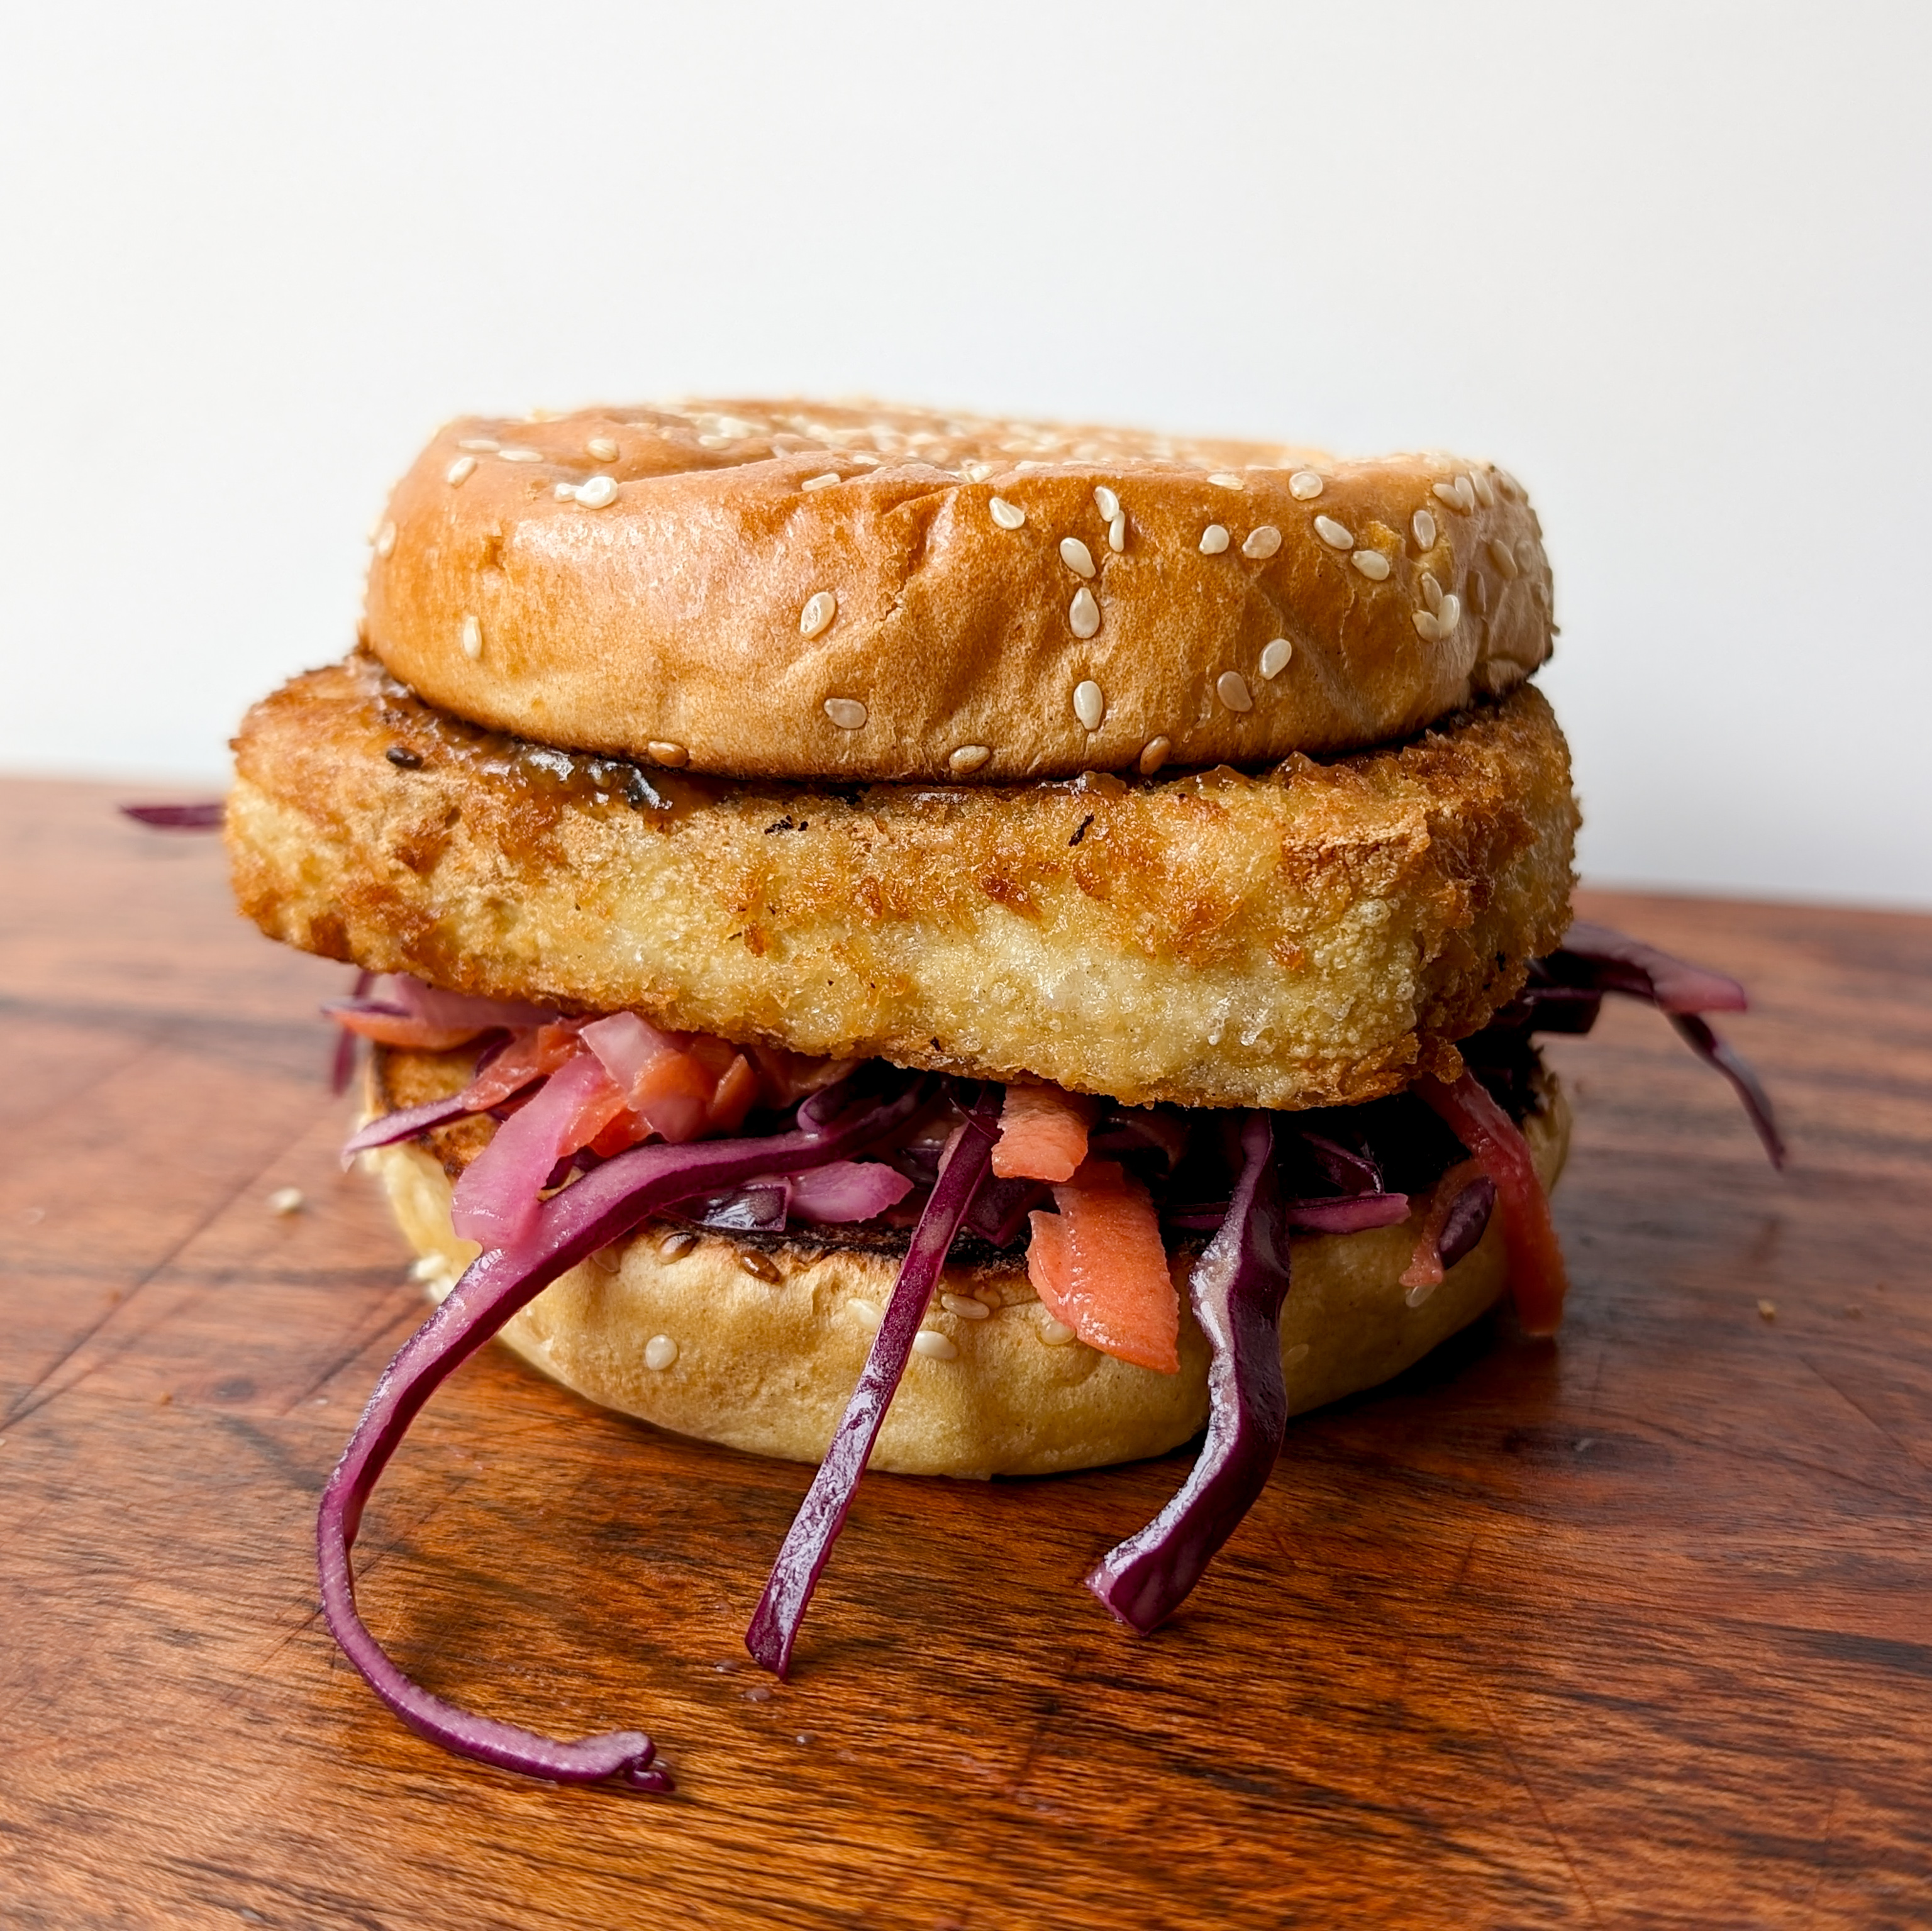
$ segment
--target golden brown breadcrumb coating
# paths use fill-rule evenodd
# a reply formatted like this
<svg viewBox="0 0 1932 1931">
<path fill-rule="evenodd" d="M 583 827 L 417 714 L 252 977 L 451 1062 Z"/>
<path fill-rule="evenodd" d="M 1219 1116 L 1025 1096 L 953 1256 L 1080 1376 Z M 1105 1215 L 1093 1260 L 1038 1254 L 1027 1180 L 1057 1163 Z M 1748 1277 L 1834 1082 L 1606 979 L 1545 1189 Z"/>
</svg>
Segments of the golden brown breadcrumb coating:
<svg viewBox="0 0 1932 1931">
<path fill-rule="evenodd" d="M 1454 1071 L 1453 1042 L 1480 1027 L 1568 926 L 1575 824 L 1567 748 L 1545 700 L 1532 687 L 1445 721 L 1406 745 L 1318 761 L 1298 756 L 1258 776 L 1225 768 L 1142 781 L 1094 773 L 1071 781 L 965 788 L 910 784 L 844 787 L 690 778 L 566 752 L 482 730 L 423 704 L 361 657 L 296 679 L 250 712 L 240 736 L 227 828 L 238 901 L 266 933 L 309 950 L 470 993 L 536 999 L 580 1010 L 635 1007 L 663 1024 L 822 1055 L 866 1057 L 1006 1080 L 1034 1077 L 1131 1102 L 1292 1108 L 1360 1101 L 1399 1090 L 1420 1069 Z"/>
</svg>

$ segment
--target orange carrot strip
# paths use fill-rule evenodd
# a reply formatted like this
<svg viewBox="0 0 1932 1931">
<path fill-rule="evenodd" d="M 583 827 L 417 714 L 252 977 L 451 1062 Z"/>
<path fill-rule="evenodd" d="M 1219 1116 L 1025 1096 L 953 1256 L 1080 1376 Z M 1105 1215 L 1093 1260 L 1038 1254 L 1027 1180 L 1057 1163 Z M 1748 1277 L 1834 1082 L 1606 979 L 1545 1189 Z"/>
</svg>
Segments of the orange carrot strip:
<svg viewBox="0 0 1932 1931">
<path fill-rule="evenodd" d="M 1028 1271 L 1043 1305 L 1090 1346 L 1162 1373 L 1178 1372 L 1179 1300 L 1148 1189 L 1112 1161 L 1084 1162 L 1069 1183 L 1054 1186 L 1058 1214 L 1033 1213 Z"/>
<path fill-rule="evenodd" d="M 1097 1110 L 1092 1099 L 1052 1087 L 1010 1086 L 1006 1088 L 1000 1117 L 1000 1137 L 991 1154 L 992 1171 L 996 1177 L 1064 1182 L 1070 1180 L 1086 1158 L 1089 1129 Z"/>
</svg>

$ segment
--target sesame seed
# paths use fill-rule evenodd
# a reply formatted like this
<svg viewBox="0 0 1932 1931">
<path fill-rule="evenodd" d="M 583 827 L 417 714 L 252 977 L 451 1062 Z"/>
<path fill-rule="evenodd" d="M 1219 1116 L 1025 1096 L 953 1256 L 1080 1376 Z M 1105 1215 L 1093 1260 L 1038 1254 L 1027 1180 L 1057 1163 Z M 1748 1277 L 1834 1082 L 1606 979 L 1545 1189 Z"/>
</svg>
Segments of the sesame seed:
<svg viewBox="0 0 1932 1931">
<path fill-rule="evenodd" d="M 826 716 L 842 730 L 856 731 L 863 728 L 867 722 L 868 714 L 867 707 L 862 701 L 848 698 L 832 697 L 826 700 L 823 706 Z"/>
<path fill-rule="evenodd" d="M 1096 567 L 1090 552 L 1084 542 L 1076 538 L 1067 537 L 1060 540 L 1058 550 L 1064 562 L 1078 575 L 1086 579 L 1091 579 L 1096 575 Z"/>
<path fill-rule="evenodd" d="M 1426 550 L 1432 548 L 1436 541 L 1437 527 L 1434 517 L 1426 508 L 1417 510 L 1412 520 L 1412 532 L 1418 549 Z"/>
<path fill-rule="evenodd" d="M 1038 1331 L 1040 1339 L 1046 1345 L 1052 1346 L 1064 1345 L 1076 1338 L 1076 1330 L 1056 1318 L 1049 1317 L 1041 1323 Z"/>
<path fill-rule="evenodd" d="M 949 768 L 956 774 L 964 775 L 976 771 L 986 763 L 992 756 L 991 748 L 981 745 L 965 745 L 956 748 L 948 757 Z"/>
<path fill-rule="evenodd" d="M 665 741 L 649 741 L 646 747 L 647 754 L 658 764 L 673 768 L 681 767 L 688 762 L 689 754 L 687 748 L 677 743 Z"/>
<path fill-rule="evenodd" d="M 460 630 L 460 644 L 464 655 L 472 661 L 480 659 L 483 647 L 483 634 L 479 619 L 474 614 L 467 614 L 463 619 Z"/>
<path fill-rule="evenodd" d="M 1069 607 L 1069 622 L 1075 636 L 1083 640 L 1090 638 L 1100 631 L 1101 618 L 1099 607 L 1090 590 L 1083 586 L 1076 593 Z"/>
<path fill-rule="evenodd" d="M 596 1250 L 590 1257 L 592 1264 L 604 1274 L 615 1276 L 621 1270 L 622 1255 L 617 1246 L 614 1243 Z"/>
<path fill-rule="evenodd" d="M 553 494 L 554 500 L 562 502 L 573 499 L 576 493 L 575 486 L 567 481 L 560 481 L 554 486 Z"/>
<path fill-rule="evenodd" d="M 1259 660 L 1258 668 L 1262 677 L 1270 681 L 1280 675 L 1292 660 L 1293 649 L 1292 642 L 1286 638 L 1276 638 L 1264 647 Z"/>
<path fill-rule="evenodd" d="M 1516 559 L 1508 545 L 1500 538 L 1492 538 L 1488 540 L 1486 547 L 1490 561 L 1505 581 L 1515 580 L 1521 573 Z"/>
<path fill-rule="evenodd" d="M 1214 555 L 1223 553 L 1228 548 L 1231 540 L 1229 532 L 1225 526 L 1217 523 L 1211 523 L 1204 530 L 1199 541 L 1199 549 L 1202 554 Z"/>
<path fill-rule="evenodd" d="M 1472 472 L 1468 478 L 1478 503 L 1485 508 L 1493 508 L 1495 501 L 1496 492 L 1487 475 L 1481 472 Z"/>
<path fill-rule="evenodd" d="M 1425 571 L 1420 574 L 1420 585 L 1424 600 L 1432 613 L 1439 612 L 1444 595 L 1439 583 L 1431 572 Z"/>
<path fill-rule="evenodd" d="M 989 1318 L 992 1311 L 982 1302 L 949 1293 L 940 1295 L 941 1304 L 946 1310 L 959 1318 L 976 1321 Z"/>
<path fill-rule="evenodd" d="M 1460 506 L 1466 514 L 1472 511 L 1475 505 L 1475 493 L 1470 477 L 1466 474 L 1460 474 L 1454 478 L 1454 485 Z"/>
<path fill-rule="evenodd" d="M 826 472 L 813 476 L 804 481 L 800 486 L 802 490 L 808 493 L 838 484 L 843 479 L 838 472 Z"/>
<path fill-rule="evenodd" d="M 520 448 L 502 448 L 496 452 L 502 460 L 514 463 L 527 463 L 538 462 L 544 460 L 541 452 L 534 449 Z"/>
<path fill-rule="evenodd" d="M 922 1329 L 914 1337 L 913 1350 L 916 1354 L 935 1360 L 950 1360 L 958 1358 L 958 1350 L 953 1341 L 944 1333 L 936 1330 Z"/>
<path fill-rule="evenodd" d="M 1072 706 L 1080 724 L 1089 732 L 1096 731 L 1100 727 L 1106 714 L 1106 700 L 1100 684 L 1088 679 L 1078 683 L 1072 693 Z"/>
<path fill-rule="evenodd" d="M 618 459 L 620 448 L 614 439 L 604 436 L 591 438 L 586 444 L 586 452 L 594 461 L 611 462 Z"/>
<path fill-rule="evenodd" d="M 988 511 L 993 521 L 1000 528 L 1009 531 L 1019 529 L 1026 521 L 1026 514 L 1023 509 L 1001 497 L 994 496 L 988 500 Z"/>
<path fill-rule="evenodd" d="M 1488 599 L 1486 581 L 1479 572 L 1473 569 L 1468 573 L 1465 585 L 1465 595 L 1470 607 L 1480 618 L 1487 614 Z"/>
<path fill-rule="evenodd" d="M 300 1189 L 292 1186 L 285 1186 L 271 1193 L 267 1198 L 266 1204 L 270 1212 L 279 1216 L 289 1216 L 301 1212 L 305 1204 L 304 1197 Z"/>
<path fill-rule="evenodd" d="M 866 1299 L 855 1298 L 847 1303 L 848 1311 L 866 1329 L 876 1331 L 881 1324 L 883 1316 L 882 1311 L 878 1306 Z"/>
<path fill-rule="evenodd" d="M 417 1282 L 426 1282 L 438 1278 L 447 1271 L 447 1264 L 442 1256 L 433 1254 L 418 1258 L 410 1267 L 409 1276 Z"/>
<path fill-rule="evenodd" d="M 1126 522 L 1124 512 L 1113 516 L 1109 523 L 1108 532 L 1109 547 L 1116 553 L 1124 552 Z"/>
<path fill-rule="evenodd" d="M 1460 601 L 1454 593 L 1444 593 L 1436 616 L 1440 637 L 1446 638 L 1452 634 L 1459 625 L 1461 612 Z"/>
<path fill-rule="evenodd" d="M 1440 631 L 1437 617 L 1426 610 L 1412 612 L 1412 622 L 1417 632 L 1426 642 L 1439 641 Z"/>
<path fill-rule="evenodd" d="M 1230 710 L 1237 712 L 1246 712 L 1252 709 L 1252 697 L 1246 680 L 1238 672 L 1230 670 L 1223 673 L 1216 679 L 1216 689 L 1221 702 Z"/>
<path fill-rule="evenodd" d="M 1316 472 L 1304 469 L 1291 475 L 1288 484 L 1291 494 L 1298 500 L 1309 501 L 1316 499 L 1322 494 L 1324 487 L 1324 480 Z"/>
<path fill-rule="evenodd" d="M 495 439 L 486 438 L 463 439 L 457 445 L 460 450 L 472 452 L 495 454 L 500 450 L 500 445 Z"/>
<path fill-rule="evenodd" d="M 1165 764 L 1172 749 L 1171 739 L 1162 734 L 1150 740 L 1142 750 L 1138 761 L 1138 768 L 1142 775 L 1151 777 Z"/>
<path fill-rule="evenodd" d="M 1520 568 L 1526 574 L 1533 574 L 1537 571 L 1541 560 L 1539 547 L 1533 537 L 1526 535 L 1518 539 L 1514 547 L 1514 554 Z"/>
<path fill-rule="evenodd" d="M 619 492 L 616 481 L 607 475 L 593 475 L 577 488 L 574 493 L 578 502 L 584 507 L 596 509 L 608 506 L 615 500 Z"/>
<path fill-rule="evenodd" d="M 1388 558 L 1378 550 L 1364 547 L 1354 551 L 1351 561 L 1360 572 L 1371 580 L 1381 581 L 1387 579 L 1390 572 L 1390 565 Z"/>
<path fill-rule="evenodd" d="M 818 637 L 832 625 L 838 608 L 835 593 L 824 589 L 812 595 L 802 607 L 799 620 L 801 634 L 808 640 Z"/>
<path fill-rule="evenodd" d="M 644 1360 L 647 1369 L 655 1371 L 662 1371 L 671 1366 L 678 1358 L 679 1349 L 676 1342 L 668 1336 L 659 1334 L 652 1337 L 646 1343 L 644 1353 Z"/>
<path fill-rule="evenodd" d="M 374 544 L 375 552 L 378 557 L 386 559 L 394 551 L 397 538 L 397 530 L 394 520 L 385 520 L 377 533 Z"/>
<path fill-rule="evenodd" d="M 1774 1321 L 1778 1312 L 1776 1304 L 1768 1299 L 1760 1299 L 1756 1303 L 1757 1312 L 1761 1318 L 1768 1322 Z"/>
<path fill-rule="evenodd" d="M 1432 1295 L 1439 1285 L 1440 1282 L 1427 1282 L 1411 1286 L 1406 1290 L 1403 1297 L 1405 1303 L 1411 1310 L 1419 1308 Z"/>
<path fill-rule="evenodd" d="M 1240 491 L 1245 489 L 1245 479 L 1240 475 L 1228 472 L 1216 472 L 1210 475 L 1207 479 L 1210 484 L 1223 489 Z"/>
<path fill-rule="evenodd" d="M 1352 549 L 1354 544 L 1353 535 L 1346 527 L 1335 520 L 1325 515 L 1318 515 L 1314 520 L 1314 526 L 1318 535 L 1324 543 L 1337 550 Z"/>
<path fill-rule="evenodd" d="M 748 1275 L 769 1283 L 777 1283 L 781 1279 L 780 1270 L 767 1256 L 754 1249 L 740 1252 L 736 1261 L 740 1270 Z"/>
<path fill-rule="evenodd" d="M 1451 483 L 1438 481 L 1432 486 L 1432 493 L 1438 499 L 1452 509 L 1461 510 L 1462 506 L 1459 493 Z"/>
<path fill-rule="evenodd" d="M 667 1234 L 657 1244 L 656 1252 L 659 1258 L 665 1262 L 674 1262 L 688 1254 L 697 1246 L 698 1237 L 694 1233 L 686 1230 Z"/>
<path fill-rule="evenodd" d="M 1262 525 L 1253 529 L 1244 540 L 1241 547 L 1243 554 L 1251 559 L 1262 560 L 1274 556 L 1280 549 L 1282 540 L 1280 530 L 1274 526 Z"/>
<path fill-rule="evenodd" d="M 1093 493 L 1094 502 L 1102 518 L 1110 522 L 1120 514 L 1120 506 L 1118 495 L 1112 489 L 1104 485 L 1096 486 Z"/>
<path fill-rule="evenodd" d="M 477 466 L 476 456 L 464 454 L 452 462 L 445 473 L 446 483 L 452 487 L 460 487 L 475 470 Z"/>
</svg>

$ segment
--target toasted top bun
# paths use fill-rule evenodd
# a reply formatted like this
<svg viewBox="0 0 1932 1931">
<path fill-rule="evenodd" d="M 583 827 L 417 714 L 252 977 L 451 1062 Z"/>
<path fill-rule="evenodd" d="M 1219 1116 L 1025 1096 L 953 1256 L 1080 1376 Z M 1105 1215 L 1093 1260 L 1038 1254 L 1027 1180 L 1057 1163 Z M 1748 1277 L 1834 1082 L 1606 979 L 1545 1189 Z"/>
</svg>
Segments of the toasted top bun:
<svg viewBox="0 0 1932 1931">
<path fill-rule="evenodd" d="M 803 778 L 1000 780 L 1276 760 L 1356 748 L 1409 734 L 1477 697 L 1508 691 L 1550 654 L 1552 598 L 1537 519 L 1519 485 L 1495 467 L 1438 454 L 1350 461 L 1274 444 L 1179 441 L 1133 431 L 962 419 L 908 409 L 737 400 L 584 412 L 529 421 L 462 419 L 440 433 L 398 485 L 375 539 L 366 640 L 394 673 L 431 701 L 476 722 L 548 742 L 728 775 Z"/>
</svg>

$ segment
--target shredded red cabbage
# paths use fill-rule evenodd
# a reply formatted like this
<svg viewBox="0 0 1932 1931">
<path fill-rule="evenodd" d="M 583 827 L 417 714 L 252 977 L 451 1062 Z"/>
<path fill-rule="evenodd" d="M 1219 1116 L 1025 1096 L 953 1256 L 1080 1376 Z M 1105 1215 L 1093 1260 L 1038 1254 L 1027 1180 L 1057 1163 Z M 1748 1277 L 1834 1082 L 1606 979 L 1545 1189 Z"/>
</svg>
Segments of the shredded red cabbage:
<svg viewBox="0 0 1932 1931">
<path fill-rule="evenodd" d="M 1193 1312 L 1210 1343 L 1209 1421 L 1201 1451 L 1184 1486 L 1149 1525 L 1109 1552 L 1086 1579 L 1087 1585 L 1117 1618 L 1144 1634 L 1177 1609 L 1259 1494 L 1280 1451 L 1287 1414 L 1278 1321 L 1291 1283 L 1288 1224 L 1280 1197 L 1271 1117 L 1258 1111 L 1249 1115 L 1242 1129 L 1243 1168 L 1224 1222 L 1192 1267 L 1188 1285 Z"/>
<path fill-rule="evenodd" d="M 185 832 L 206 832 L 221 829 L 225 819 L 225 803 L 220 800 L 176 804 L 120 804 L 117 808 L 123 815 L 153 829 Z"/>
<path fill-rule="evenodd" d="M 514 1249 L 497 1249 L 481 1256 L 386 1369 L 324 1491 L 317 1525 L 320 1588 L 325 1618 L 339 1645 L 381 1700 L 418 1734 L 454 1753 L 547 1780 L 585 1783 L 614 1777 L 640 1791 L 672 1788 L 648 1736 L 627 1731 L 564 1741 L 464 1711 L 416 1684 L 388 1656 L 358 1616 L 350 1555 L 366 1504 L 390 1457 L 436 1387 L 554 1279 L 673 1202 L 770 1171 L 803 1171 L 886 1138 L 925 1102 L 928 1089 L 917 1081 L 889 1096 L 855 1101 L 848 1088 L 837 1109 L 806 1102 L 793 1132 L 754 1138 L 640 1147 L 617 1155 L 542 1204 L 532 1237 Z M 834 1102 L 842 1096 L 828 1091 L 813 1099 Z"/>
<path fill-rule="evenodd" d="M 1747 1010 L 1749 1000 L 1742 985 L 1727 976 L 1677 958 L 1642 942 L 1589 921 L 1574 921 L 1566 934 L 1559 953 L 1591 962 L 1597 968 L 1596 983 L 1604 988 L 1646 999 L 1667 1014 Z"/>
<path fill-rule="evenodd" d="M 1786 1150 L 1768 1096 L 1751 1066 L 1696 1013 L 1666 1010 L 1672 1026 L 1699 1056 L 1723 1075 L 1738 1094 L 1774 1168 L 1781 1169 L 1786 1159 Z"/>
<path fill-rule="evenodd" d="M 746 1635 L 746 1648 L 760 1665 L 784 1678 L 802 1619 L 845 1518 L 891 1399 L 905 1371 L 920 1324 L 961 1222 L 988 1168 L 1004 1097 L 1002 1087 L 990 1084 L 982 1090 L 942 1157 L 937 1180 L 915 1229 L 858 1383 L 782 1547 Z"/>
</svg>

